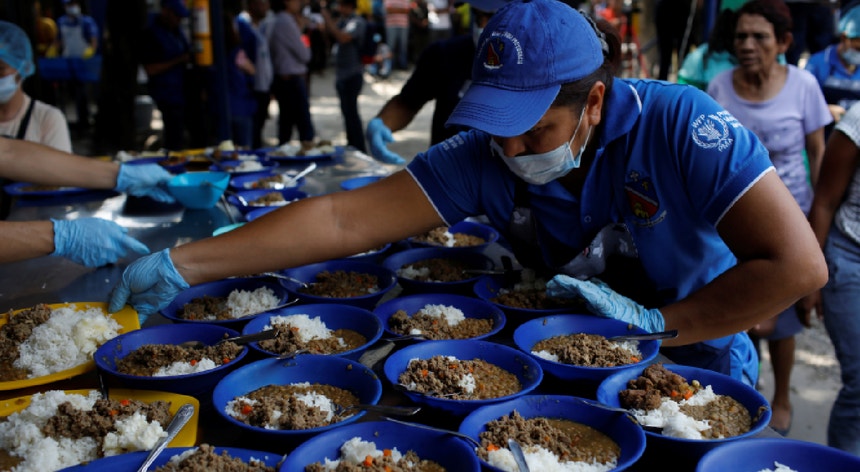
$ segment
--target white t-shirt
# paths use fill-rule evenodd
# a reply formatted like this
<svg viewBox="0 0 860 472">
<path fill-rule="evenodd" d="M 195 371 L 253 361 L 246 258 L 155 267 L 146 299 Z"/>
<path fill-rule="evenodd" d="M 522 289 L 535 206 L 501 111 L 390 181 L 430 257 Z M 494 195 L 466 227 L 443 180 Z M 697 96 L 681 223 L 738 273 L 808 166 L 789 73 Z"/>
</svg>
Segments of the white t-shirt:
<svg viewBox="0 0 860 472">
<path fill-rule="evenodd" d="M 837 228 L 844 234 L 856 243 L 860 245 L 860 168 L 855 170 L 845 199 L 838 209 L 834 218 Z M 834 129 L 844 133 L 856 146 L 860 147 L 860 101 L 849 107 L 847 112 L 836 125 Z"/>
<path fill-rule="evenodd" d="M 65 117 L 59 109 L 46 103 L 36 100 L 33 107 L 25 135 L 24 140 L 43 144 L 67 152 L 72 152 L 72 147 L 68 125 Z M 32 99 L 25 95 L 23 105 L 17 114 L 11 120 L 0 122 L 0 135 L 13 137 L 17 136 L 21 122 Z"/>
</svg>

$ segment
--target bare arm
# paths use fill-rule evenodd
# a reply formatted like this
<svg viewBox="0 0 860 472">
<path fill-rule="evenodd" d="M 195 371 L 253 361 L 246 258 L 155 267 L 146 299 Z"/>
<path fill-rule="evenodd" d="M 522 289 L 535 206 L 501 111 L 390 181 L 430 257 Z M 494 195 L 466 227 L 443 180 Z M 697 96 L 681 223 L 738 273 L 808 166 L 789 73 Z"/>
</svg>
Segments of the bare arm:
<svg viewBox="0 0 860 472">
<path fill-rule="evenodd" d="M 810 180 L 814 188 L 818 180 L 823 156 L 825 151 L 824 129 L 820 128 L 805 136 L 805 145 L 810 173 Z"/>
<path fill-rule="evenodd" d="M 420 110 L 415 110 L 408 107 L 399 99 L 399 96 L 395 96 L 386 103 L 377 115 L 389 129 L 393 132 L 403 129 L 408 126 Z"/>
<path fill-rule="evenodd" d="M 4 138 L 0 138 L 0 176 L 14 180 L 38 183 L 46 185 L 63 185 L 99 189 L 112 189 L 116 187 L 119 168 L 117 164 L 71 154 L 43 145 L 26 141 Z"/>
<path fill-rule="evenodd" d="M 823 256 L 813 233 L 803 213 L 775 172 L 768 172 L 732 207 L 719 224 L 718 229 L 723 239 L 738 259 L 739 263 L 690 296 L 676 303 L 661 308 L 668 329 L 678 329 L 681 335 L 665 344 L 677 346 L 728 335 L 745 330 L 775 315 L 793 304 L 800 298 L 822 287 L 828 278 Z"/>
<path fill-rule="evenodd" d="M 52 221 L 34 221 L 22 222 L 0 221 L 0 232 L 3 236 L 3 242 L 0 246 L 0 263 L 7 263 L 42 256 L 48 255 L 54 252 L 54 237 Z"/>
<path fill-rule="evenodd" d="M 234 275 L 247 275 L 265 271 L 282 269 L 354 254 L 432 229 L 443 222 L 412 177 L 404 170 L 369 186 L 346 192 L 339 192 L 298 201 L 225 234 L 184 245 L 171 250 L 171 257 L 178 271 L 189 284 L 193 285 Z"/>
</svg>

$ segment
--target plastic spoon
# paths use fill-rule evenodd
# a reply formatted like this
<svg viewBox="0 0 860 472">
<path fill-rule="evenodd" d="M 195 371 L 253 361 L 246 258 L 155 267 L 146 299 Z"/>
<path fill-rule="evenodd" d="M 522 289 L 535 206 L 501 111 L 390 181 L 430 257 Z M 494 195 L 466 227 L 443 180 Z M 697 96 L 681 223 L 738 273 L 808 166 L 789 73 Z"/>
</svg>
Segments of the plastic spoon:
<svg viewBox="0 0 860 472">
<path fill-rule="evenodd" d="M 282 184 L 286 187 L 291 187 L 295 185 L 298 180 L 307 175 L 313 171 L 317 168 L 317 164 L 315 162 L 311 162 L 307 167 L 297 174 L 288 179 Z"/>
<path fill-rule="evenodd" d="M 655 340 L 660 339 L 675 338 L 678 334 L 678 330 L 669 330 L 665 331 L 643 334 L 623 335 L 610 337 L 606 339 L 611 342 L 632 341 Z"/>
<path fill-rule="evenodd" d="M 409 422 L 388 417 L 382 417 L 384 420 L 415 427 L 452 435 L 465 439 L 475 446 L 477 448 L 481 447 L 480 443 L 472 437 L 460 432 L 431 426 L 420 423 Z"/>
</svg>

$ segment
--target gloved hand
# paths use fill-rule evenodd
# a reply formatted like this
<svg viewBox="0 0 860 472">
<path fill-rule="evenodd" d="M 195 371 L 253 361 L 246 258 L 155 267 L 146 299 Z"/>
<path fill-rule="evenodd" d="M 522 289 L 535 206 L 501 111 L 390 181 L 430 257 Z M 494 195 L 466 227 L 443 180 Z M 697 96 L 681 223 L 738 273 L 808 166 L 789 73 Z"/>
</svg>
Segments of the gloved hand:
<svg viewBox="0 0 860 472">
<path fill-rule="evenodd" d="M 367 141 L 369 142 L 371 155 L 384 163 L 400 165 L 406 162 L 402 157 L 388 149 L 386 144 L 394 141 L 391 130 L 385 125 L 381 118 L 377 117 L 371 120 L 368 124 L 366 132 Z"/>
<path fill-rule="evenodd" d="M 110 313 L 118 312 L 127 303 L 133 306 L 138 313 L 140 324 L 143 325 L 147 318 L 152 314 L 167 306 L 178 294 L 190 286 L 177 271 L 169 255 L 169 249 L 165 249 L 159 252 L 139 259 L 126 268 L 118 285 L 113 289 L 108 309 Z"/>
<path fill-rule="evenodd" d="M 150 254 L 149 248 L 139 241 L 127 235 L 128 230 L 111 221 L 98 218 L 81 218 L 74 220 L 66 220 L 50 219 L 53 223 L 55 251 L 51 255 L 65 257 L 77 263 L 90 267 L 97 267 L 112 263 L 125 256 L 129 250 L 142 254 Z"/>
<path fill-rule="evenodd" d="M 174 197 L 169 193 L 166 187 L 167 183 L 173 176 L 173 175 L 157 164 L 143 164 L 137 165 L 121 164 L 117 179 L 117 184 L 114 190 L 136 196 L 146 196 L 163 203 L 171 203 L 175 201 Z"/>
<path fill-rule="evenodd" d="M 623 321 L 637 326 L 649 332 L 656 332 L 665 330 L 665 321 L 661 312 L 657 309 L 647 309 L 634 301 L 614 291 L 601 280 L 594 278 L 584 281 L 565 275 L 556 275 L 547 284 L 547 295 L 552 297 L 567 298 L 583 297 L 588 309 L 594 314 Z"/>
</svg>

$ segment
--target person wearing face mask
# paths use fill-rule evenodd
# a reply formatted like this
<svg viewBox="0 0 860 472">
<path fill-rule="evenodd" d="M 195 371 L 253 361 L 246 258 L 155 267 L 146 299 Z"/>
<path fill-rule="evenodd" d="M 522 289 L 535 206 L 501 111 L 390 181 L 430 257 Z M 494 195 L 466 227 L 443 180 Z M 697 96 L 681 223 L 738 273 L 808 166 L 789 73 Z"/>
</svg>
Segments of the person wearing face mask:
<svg viewBox="0 0 860 472">
<path fill-rule="evenodd" d="M 99 29 L 97 24 L 91 16 L 83 14 L 81 10 L 81 4 L 79 0 L 64 0 L 66 14 L 59 17 L 57 23 L 59 34 L 57 35 L 58 49 L 62 57 L 73 60 L 90 59 L 95 55 L 98 48 L 99 34 Z M 90 113 L 89 109 L 90 101 L 90 84 L 77 77 L 68 82 L 70 91 L 75 100 L 76 112 L 76 129 L 84 133 L 89 129 Z"/>
<path fill-rule="evenodd" d="M 776 173 L 766 151 L 756 137 L 700 89 L 661 81 L 617 79 L 622 47 L 617 33 L 605 22 L 597 23 L 558 0 L 513 0 L 495 12 L 479 38 L 472 65 L 471 84 L 447 120 L 450 125 L 469 128 L 415 156 L 406 168 L 366 187 L 308 198 L 281 208 L 228 233 L 167 249 L 131 263 L 112 292 L 109 309 L 116 312 L 128 302 L 144 317 L 161 309 L 189 286 L 228 277 L 282 269 L 343 257 L 482 214 L 509 244 L 519 264 L 553 276 L 546 289 L 549 296 L 581 299 L 594 315 L 618 319 L 652 331 L 678 329 L 678 337 L 663 342 L 663 353 L 671 360 L 728 374 L 752 384 L 756 381 L 758 362 L 745 330 L 779 313 L 800 298 L 826 284 L 825 260 L 805 217 Z"/>
<path fill-rule="evenodd" d="M 824 129 L 832 120 L 820 88 L 811 74 L 792 65 L 783 65 L 778 62 L 778 54 L 785 53 L 791 42 L 791 16 L 783 0 L 752 0 L 738 9 L 733 45 L 739 66 L 718 75 L 709 83 L 708 93 L 742 124 L 756 135 L 768 151 L 778 174 L 804 213 L 809 211 L 824 149 Z M 795 335 L 803 329 L 793 305 L 776 316 L 757 324 L 751 331 L 754 340 L 766 339 L 774 374 L 771 427 L 785 436 L 791 427 L 790 377 L 794 361 Z"/>
<path fill-rule="evenodd" d="M 63 113 L 57 108 L 41 101 L 34 99 L 24 92 L 22 85 L 24 80 L 34 74 L 35 68 L 31 43 L 25 32 L 17 25 L 4 21 L 0 21 L 0 135 L 40 143 L 67 152 L 73 151 L 67 122 Z"/>
<path fill-rule="evenodd" d="M 472 25 L 471 32 L 448 39 L 433 42 L 422 52 L 411 75 L 398 94 L 390 99 L 368 124 L 365 133 L 371 156 L 383 162 L 397 165 L 405 163 L 403 157 L 388 149 L 388 144 L 394 141 L 393 133 L 408 126 L 427 102 L 436 100 L 432 119 L 430 144 L 436 144 L 457 133 L 458 128 L 446 128 L 445 122 L 470 83 L 471 69 L 477 39 L 494 11 L 506 4 L 508 0 L 470 0 Z"/>
<path fill-rule="evenodd" d="M 850 106 L 860 99 L 860 52 L 860 6 L 854 6 L 841 17 L 838 26 L 838 43 L 828 46 L 823 50 L 811 55 L 806 62 L 805 69 L 815 76 L 823 92 L 834 121 L 838 122 Z"/>
</svg>

